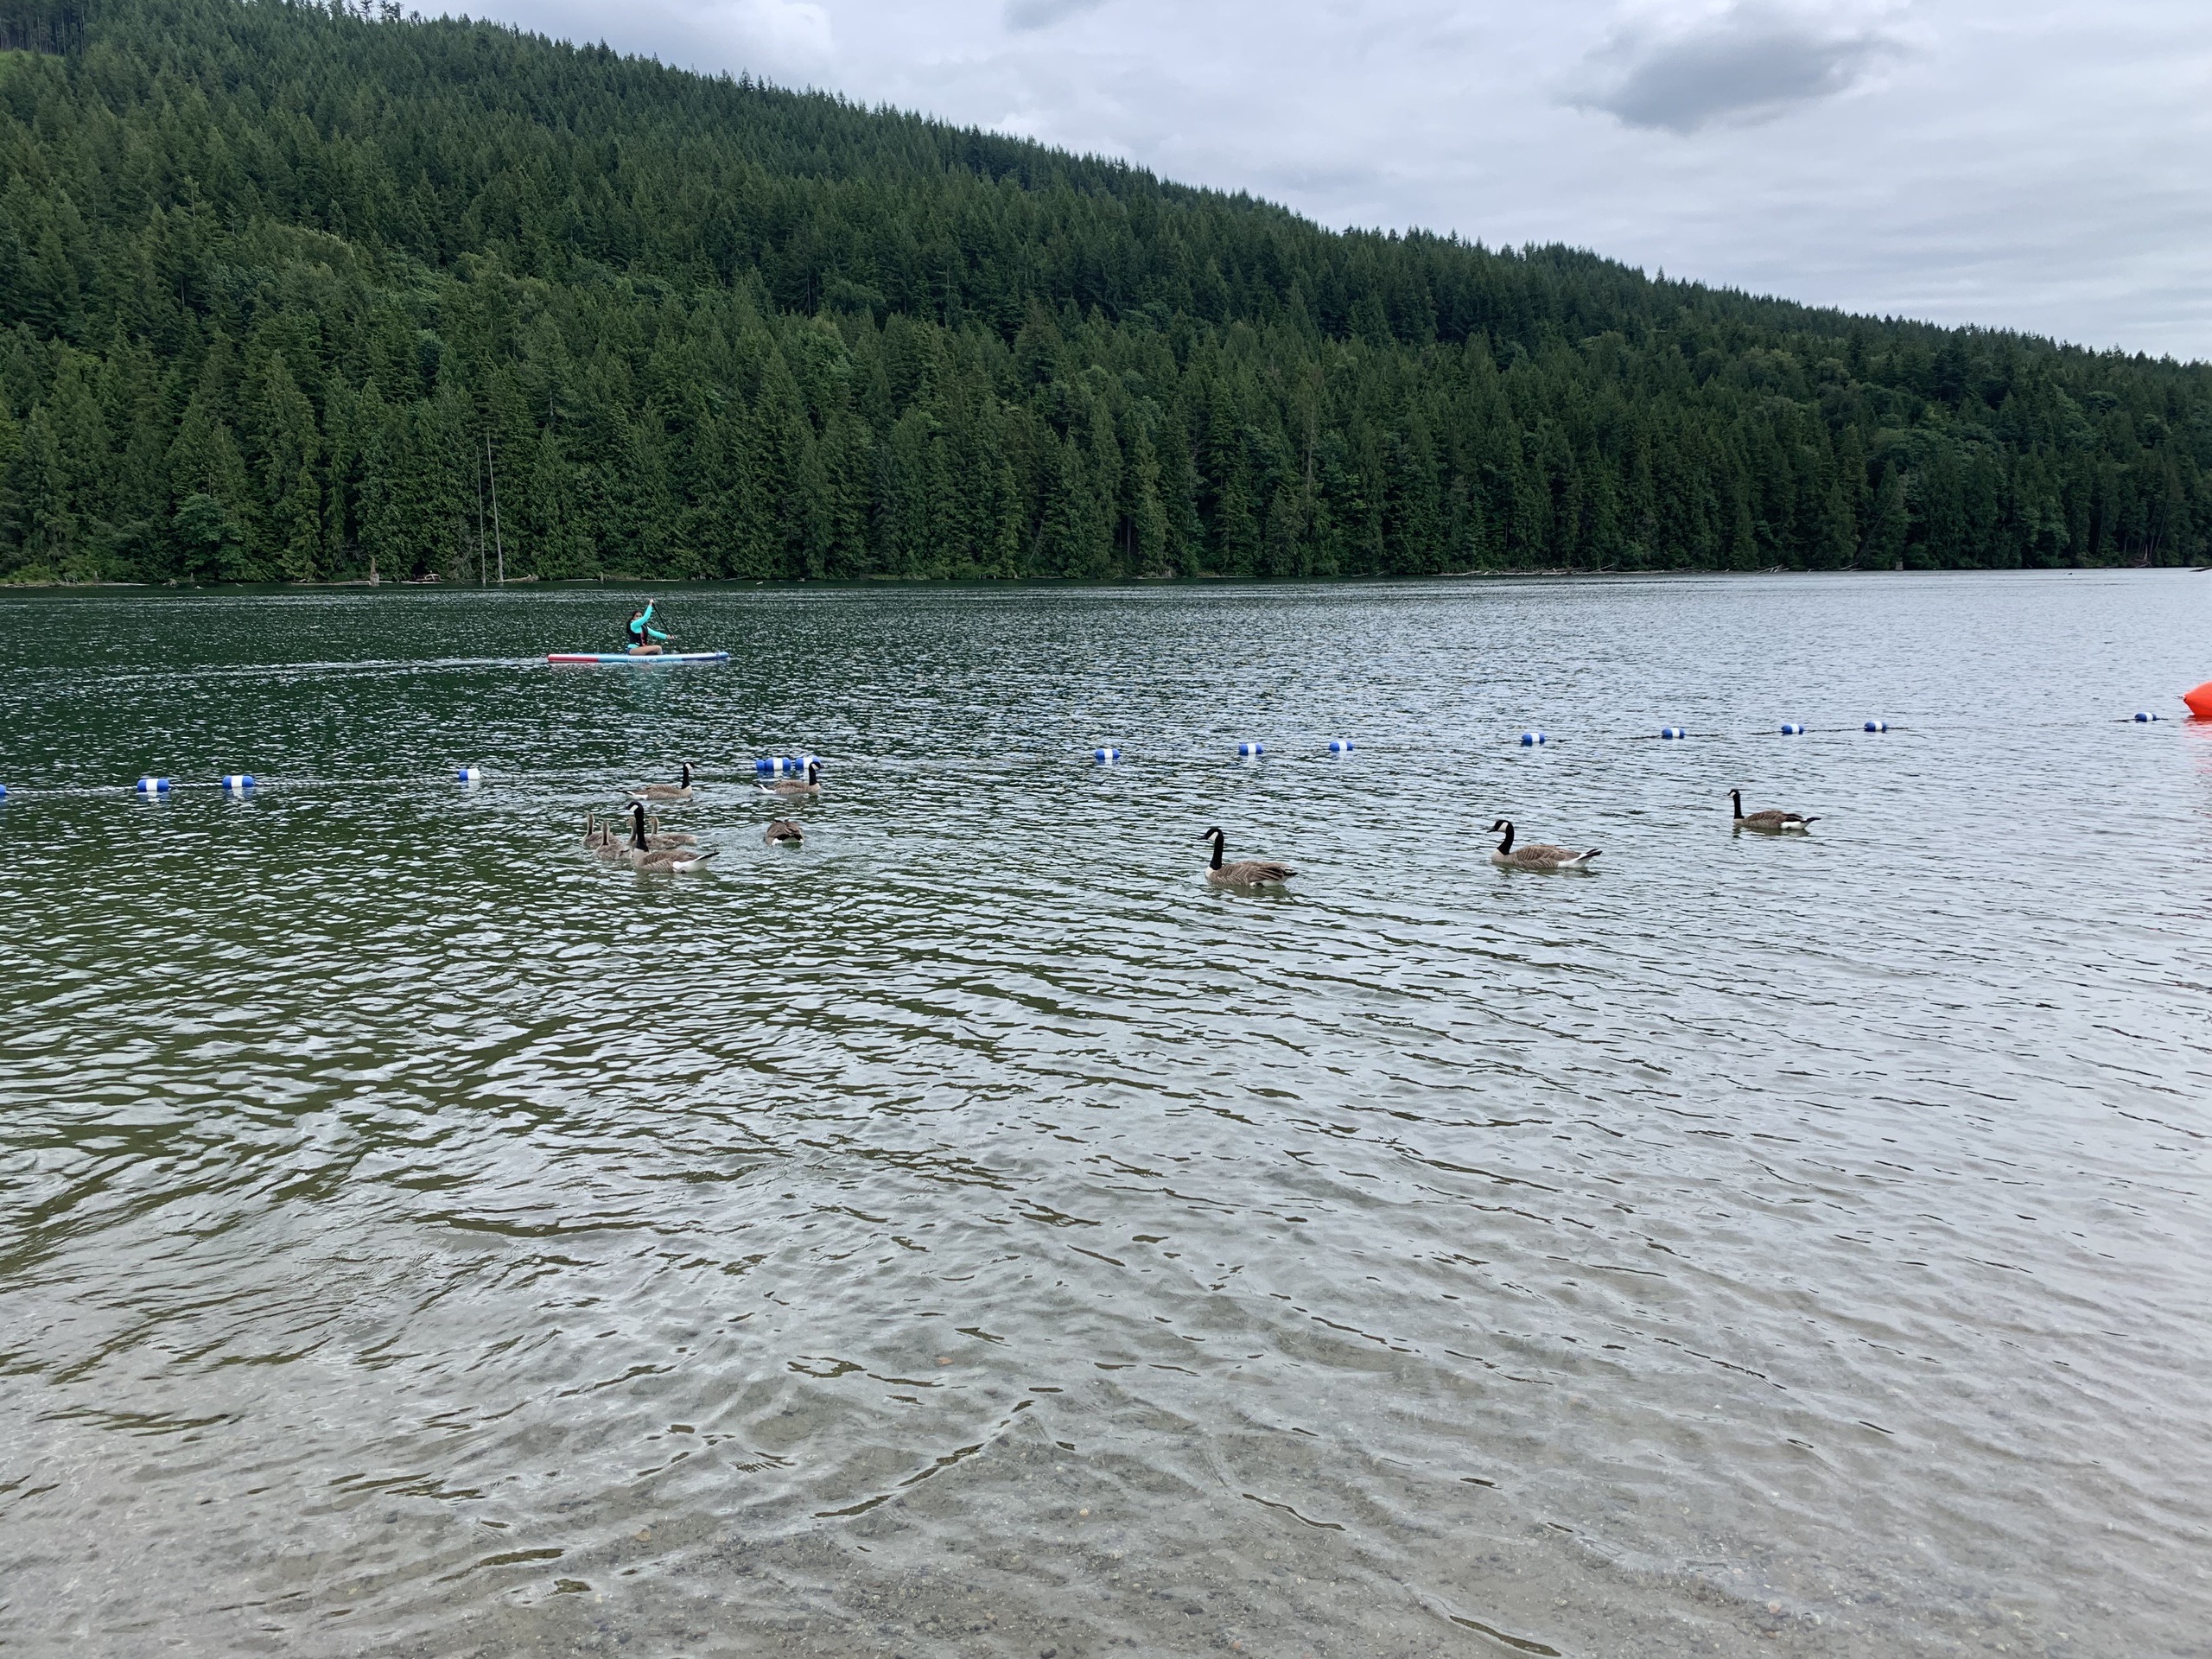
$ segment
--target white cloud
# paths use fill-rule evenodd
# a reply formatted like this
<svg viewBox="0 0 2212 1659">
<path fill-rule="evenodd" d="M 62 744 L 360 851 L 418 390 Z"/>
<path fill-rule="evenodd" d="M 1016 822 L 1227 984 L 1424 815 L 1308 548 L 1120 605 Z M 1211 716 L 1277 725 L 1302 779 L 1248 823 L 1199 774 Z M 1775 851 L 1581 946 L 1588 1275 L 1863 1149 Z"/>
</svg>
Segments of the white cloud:
<svg viewBox="0 0 2212 1659">
<path fill-rule="evenodd" d="M 574 0 L 522 0 L 522 3 L 498 4 L 480 11 L 564 40 L 607 42 L 620 49 L 654 55 L 671 64 L 707 73 L 746 70 L 785 83 L 832 85 L 840 58 L 830 7 L 815 0 L 635 0 L 615 12 Z"/>
</svg>

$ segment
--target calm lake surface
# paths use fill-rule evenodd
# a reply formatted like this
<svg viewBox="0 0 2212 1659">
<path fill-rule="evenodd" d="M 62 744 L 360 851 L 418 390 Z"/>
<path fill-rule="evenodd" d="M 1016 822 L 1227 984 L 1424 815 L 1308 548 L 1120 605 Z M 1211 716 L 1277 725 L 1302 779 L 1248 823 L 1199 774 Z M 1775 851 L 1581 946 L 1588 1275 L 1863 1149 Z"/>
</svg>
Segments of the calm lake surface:
<svg viewBox="0 0 2212 1659">
<path fill-rule="evenodd" d="M 611 643 L 629 590 L 0 597 L 0 1648 L 23 1653 L 1513 1656 L 2212 1653 L 2212 740 L 2173 694 L 2212 675 L 2212 575 L 2057 574 L 1156 590 L 664 590 L 679 641 L 734 652 L 721 669 L 549 671 L 541 653 Z M 720 857 L 674 880 L 610 869 L 578 846 L 584 813 L 689 760 L 708 775 L 678 819 Z M 1503 814 L 1528 836 L 1605 849 L 1586 879 L 1496 871 L 1482 829 Z M 1237 855 L 1295 863 L 1287 898 L 1211 891 L 1199 833 L 1218 822 Z M 753 756 L 818 753 L 827 789 L 795 810 L 755 792 Z M 1729 787 L 1821 818 L 1805 841 L 1731 836 Z M 165 804 L 132 798 L 142 771 L 180 780 Z M 802 849 L 762 844 L 785 811 L 804 821 Z"/>
</svg>

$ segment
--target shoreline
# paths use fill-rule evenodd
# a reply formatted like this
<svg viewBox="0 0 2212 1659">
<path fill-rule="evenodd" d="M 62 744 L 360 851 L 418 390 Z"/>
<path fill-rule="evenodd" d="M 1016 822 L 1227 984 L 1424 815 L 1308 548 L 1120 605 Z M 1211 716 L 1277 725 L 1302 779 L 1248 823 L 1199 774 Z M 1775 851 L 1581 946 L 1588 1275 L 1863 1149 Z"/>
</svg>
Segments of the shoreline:
<svg viewBox="0 0 2212 1659">
<path fill-rule="evenodd" d="M 2072 574 L 2212 574 L 2210 565 L 2068 565 L 2007 567 L 1940 566 L 1914 568 L 1806 569 L 1776 565 L 1747 570 L 1712 569 L 1590 570 L 1562 567 L 1471 569 L 1409 575 L 1238 576 L 1213 574 L 1085 578 L 1039 576 L 941 578 L 892 576 L 769 578 L 613 575 L 569 579 L 511 578 L 503 585 L 440 581 L 343 579 L 318 582 L 162 583 L 112 581 L 33 582 L 0 580 L 0 595 L 126 592 L 150 594 L 371 592 L 391 590 L 488 594 L 518 589 L 545 592 L 653 587 L 671 588 L 816 588 L 858 590 L 907 588 L 919 590 L 1041 588 L 1073 591 L 1135 588 L 1322 586 L 1378 587 L 1418 582 L 1560 580 L 1599 582 L 1703 578 L 2012 575 Z"/>
</svg>

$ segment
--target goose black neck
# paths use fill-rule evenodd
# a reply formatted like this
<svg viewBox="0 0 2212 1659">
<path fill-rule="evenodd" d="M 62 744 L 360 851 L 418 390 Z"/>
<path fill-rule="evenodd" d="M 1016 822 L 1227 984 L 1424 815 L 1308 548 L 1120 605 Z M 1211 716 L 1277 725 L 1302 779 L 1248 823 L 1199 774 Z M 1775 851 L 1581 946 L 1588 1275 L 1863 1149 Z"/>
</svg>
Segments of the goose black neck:
<svg viewBox="0 0 2212 1659">
<path fill-rule="evenodd" d="M 687 762 L 680 764 L 680 787 L 689 789 L 691 780 L 691 770 Z"/>
<path fill-rule="evenodd" d="M 1739 790 L 1731 790 L 1731 795 L 1734 818 L 1740 819 L 1744 817 Z"/>
<path fill-rule="evenodd" d="M 645 810 L 642 804 L 633 806 L 633 827 L 632 841 L 632 849 L 646 851 L 649 848 L 645 828 Z"/>
<path fill-rule="evenodd" d="M 1514 824 L 1510 821 L 1505 821 L 1503 827 L 1503 839 L 1499 845 L 1498 851 L 1502 854 L 1510 853 L 1516 833 Z"/>
<path fill-rule="evenodd" d="M 1217 830 L 1212 838 L 1212 850 L 1210 868 L 1217 870 L 1223 868 L 1224 836 Z"/>
<path fill-rule="evenodd" d="M 818 763 L 810 760 L 807 768 L 806 779 L 809 785 L 812 785 L 817 783 L 818 776 Z"/>
</svg>

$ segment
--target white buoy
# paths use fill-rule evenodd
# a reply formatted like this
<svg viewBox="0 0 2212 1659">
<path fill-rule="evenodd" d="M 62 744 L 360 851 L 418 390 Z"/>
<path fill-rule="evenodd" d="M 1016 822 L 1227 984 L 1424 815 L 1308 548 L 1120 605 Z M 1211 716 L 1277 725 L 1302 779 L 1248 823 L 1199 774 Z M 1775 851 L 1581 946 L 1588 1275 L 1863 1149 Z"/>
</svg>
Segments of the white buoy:
<svg viewBox="0 0 2212 1659">
<path fill-rule="evenodd" d="M 172 791 L 172 780 L 164 777 L 142 776 L 136 785 L 136 792 L 143 798 L 153 798 L 165 796 Z"/>
<path fill-rule="evenodd" d="M 1329 741 L 1329 753 L 1338 755 L 1346 755 L 1354 752 L 1354 744 L 1349 740 L 1338 739 Z"/>
<path fill-rule="evenodd" d="M 1093 752 L 1095 760 L 1101 764 L 1111 764 L 1119 760 L 1122 756 L 1122 751 L 1118 747 L 1108 746 L 1095 748 Z"/>
<path fill-rule="evenodd" d="M 460 767 L 456 770 L 455 776 L 457 781 L 467 785 L 478 785 L 484 779 L 481 767 L 471 765 Z"/>
<path fill-rule="evenodd" d="M 1780 734 L 1786 735 L 1803 734 L 1806 728 L 1801 722 L 1783 722 L 1780 727 Z"/>
<path fill-rule="evenodd" d="M 1264 747 L 1261 741 L 1241 741 L 1237 747 L 1237 753 L 1241 758 L 1256 758 L 1264 754 Z"/>
<path fill-rule="evenodd" d="M 1541 731 L 1523 731 L 1519 739 L 1520 747 L 1531 747 L 1548 745 L 1548 734 Z"/>
<path fill-rule="evenodd" d="M 1669 726 L 1662 728 L 1658 735 L 1663 740 L 1685 740 L 1688 734 L 1685 728 Z"/>
<path fill-rule="evenodd" d="M 257 781 L 252 774 L 225 774 L 221 779 L 221 786 L 226 791 L 232 794 L 244 794 L 253 789 Z"/>
</svg>

